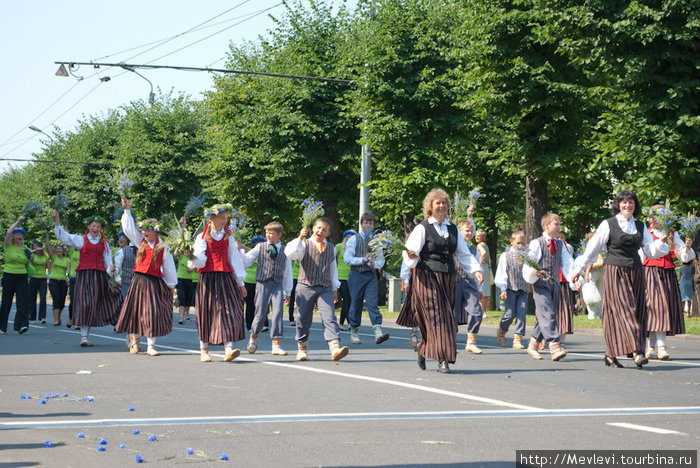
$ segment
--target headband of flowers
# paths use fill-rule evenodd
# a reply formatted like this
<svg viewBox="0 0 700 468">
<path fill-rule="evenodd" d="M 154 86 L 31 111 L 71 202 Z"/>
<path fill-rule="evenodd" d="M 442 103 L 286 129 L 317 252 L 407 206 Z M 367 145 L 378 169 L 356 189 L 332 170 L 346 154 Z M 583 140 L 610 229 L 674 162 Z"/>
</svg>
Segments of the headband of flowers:
<svg viewBox="0 0 700 468">
<path fill-rule="evenodd" d="M 138 222 L 138 228 L 141 230 L 153 230 L 157 232 L 160 232 L 160 227 L 157 221 L 153 220 L 145 220 Z"/>
<path fill-rule="evenodd" d="M 92 215 L 94 216 L 85 217 L 83 221 L 85 225 L 88 225 L 93 222 L 97 222 L 105 226 L 108 224 L 106 219 L 98 215 Z"/>
<path fill-rule="evenodd" d="M 219 214 L 225 212 L 233 213 L 234 210 L 232 205 L 228 203 L 224 203 L 222 204 L 216 204 L 205 210 L 205 216 L 208 217 Z"/>
</svg>

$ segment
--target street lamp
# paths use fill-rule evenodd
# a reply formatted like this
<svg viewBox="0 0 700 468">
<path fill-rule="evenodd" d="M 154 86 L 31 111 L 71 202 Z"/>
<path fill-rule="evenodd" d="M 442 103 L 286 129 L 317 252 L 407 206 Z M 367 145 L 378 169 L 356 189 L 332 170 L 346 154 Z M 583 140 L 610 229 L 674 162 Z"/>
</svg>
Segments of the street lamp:
<svg viewBox="0 0 700 468">
<path fill-rule="evenodd" d="M 150 105 L 153 105 L 154 101 L 154 97 L 153 86 L 150 80 L 149 80 L 144 76 L 138 72 L 132 67 L 127 65 L 122 62 L 120 62 L 119 66 L 124 69 L 128 71 L 132 72 L 136 74 L 148 82 L 150 86 L 150 91 L 148 101 Z"/>
<path fill-rule="evenodd" d="M 50 135 L 37 127 L 33 125 L 30 125 L 28 128 L 33 131 L 43 134 L 48 137 L 53 141 L 55 142 L 55 139 Z"/>
</svg>

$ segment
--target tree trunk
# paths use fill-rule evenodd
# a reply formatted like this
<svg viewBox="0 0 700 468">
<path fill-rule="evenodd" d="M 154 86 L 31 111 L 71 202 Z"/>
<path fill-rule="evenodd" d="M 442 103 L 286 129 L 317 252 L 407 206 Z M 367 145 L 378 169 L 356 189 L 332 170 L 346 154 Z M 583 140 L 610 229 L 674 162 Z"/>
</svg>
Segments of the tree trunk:
<svg viewBox="0 0 700 468">
<path fill-rule="evenodd" d="M 542 216 L 546 213 L 548 208 L 547 183 L 545 180 L 537 179 L 530 175 L 526 176 L 526 221 L 525 232 L 527 242 L 540 236 L 542 231 L 540 223 Z"/>
</svg>

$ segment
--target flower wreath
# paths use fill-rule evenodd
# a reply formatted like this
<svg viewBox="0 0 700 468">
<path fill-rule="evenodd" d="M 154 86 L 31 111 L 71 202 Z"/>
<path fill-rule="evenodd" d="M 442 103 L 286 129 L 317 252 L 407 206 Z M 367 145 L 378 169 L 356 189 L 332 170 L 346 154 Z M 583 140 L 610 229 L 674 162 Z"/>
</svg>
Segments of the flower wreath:
<svg viewBox="0 0 700 468">
<path fill-rule="evenodd" d="M 104 227 L 108 225 L 108 223 L 106 219 L 98 215 L 91 215 L 93 216 L 85 217 L 83 221 L 85 225 L 88 225 L 93 222 L 99 222 Z"/>
<path fill-rule="evenodd" d="M 217 215 L 223 212 L 233 213 L 234 210 L 232 205 L 228 203 L 221 204 L 216 204 L 207 209 L 206 209 L 204 213 L 207 218 L 213 215 Z"/>
<path fill-rule="evenodd" d="M 149 221 L 145 220 L 138 222 L 138 228 L 141 230 L 153 230 L 157 232 L 160 232 L 160 227 L 157 221 L 153 220 Z"/>
</svg>

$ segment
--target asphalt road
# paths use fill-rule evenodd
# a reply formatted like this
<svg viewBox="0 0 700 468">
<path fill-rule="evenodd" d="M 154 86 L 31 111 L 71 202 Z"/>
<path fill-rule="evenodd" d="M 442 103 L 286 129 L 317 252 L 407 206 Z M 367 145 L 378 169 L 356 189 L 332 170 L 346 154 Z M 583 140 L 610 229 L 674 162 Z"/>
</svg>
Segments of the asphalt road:
<svg viewBox="0 0 700 468">
<path fill-rule="evenodd" d="M 365 318 L 361 345 L 351 345 L 350 354 L 340 362 L 332 362 L 318 320 L 313 324 L 309 362 L 295 362 L 294 330 L 285 322 L 283 347 L 291 353 L 285 357 L 269 355 L 270 339 L 261 335 L 258 354 L 247 354 L 244 341 L 237 343 L 244 353 L 233 363 L 222 362 L 223 347 L 211 347 L 214 363 L 199 363 L 195 320 L 174 326 L 172 334 L 157 340 L 161 356 L 129 355 L 123 337 L 107 327 L 92 330 L 93 348 L 79 348 L 79 333 L 64 326 L 32 326 L 25 336 L 12 331 L 0 339 L 0 466 L 94 467 L 135 465 L 137 454 L 149 465 L 170 466 L 194 463 L 242 467 L 385 466 L 498 467 L 515 465 L 516 450 L 693 449 L 700 447 L 700 340 L 669 338 L 671 361 L 653 361 L 640 371 L 626 358 L 622 370 L 603 366 L 604 343 L 601 335 L 579 333 L 568 337 L 569 355 L 563 361 L 534 361 L 523 351 L 497 347 L 494 328 L 483 328 L 478 338 L 484 354 L 476 356 L 462 350 L 466 340 L 464 328 L 459 335 L 460 352 L 450 375 L 438 374 L 435 361 L 428 361 L 428 371 L 419 371 L 413 350 L 408 346 L 408 330 L 385 322 L 391 338 L 382 345 L 375 345 Z M 100 439 L 106 439 L 105 451 L 97 451 Z M 42 396 L 59 395 L 41 404 Z M 342 342 L 349 343 L 349 334 L 341 333 Z M 218 460 L 225 453 L 229 461 Z"/>
</svg>

